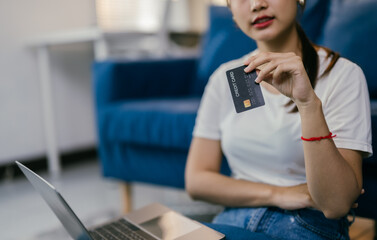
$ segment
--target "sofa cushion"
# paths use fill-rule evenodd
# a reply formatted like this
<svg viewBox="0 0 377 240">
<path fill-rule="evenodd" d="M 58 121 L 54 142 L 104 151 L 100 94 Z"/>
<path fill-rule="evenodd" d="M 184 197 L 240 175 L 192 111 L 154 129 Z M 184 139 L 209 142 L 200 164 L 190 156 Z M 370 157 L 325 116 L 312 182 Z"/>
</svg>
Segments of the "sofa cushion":
<svg viewBox="0 0 377 240">
<path fill-rule="evenodd" d="M 359 196 L 359 198 L 356 202 L 360 205 L 355 210 L 356 215 L 367 218 L 372 218 L 377 220 L 377 208 L 375 207 L 377 202 L 377 165 L 370 162 L 365 162 L 363 165 L 363 187 L 365 190 L 365 194 Z"/>
<path fill-rule="evenodd" d="M 338 52 L 343 56 L 357 63 L 364 70 L 368 84 L 370 96 L 373 98 L 377 98 L 377 73 L 375 65 L 377 57 L 377 48 L 374 43 L 377 43 L 377 1 L 375 0 L 352 1 L 336 0 L 331 0 L 330 14 L 325 25 L 323 34 L 320 40 L 320 44 L 328 47 Z"/>
<path fill-rule="evenodd" d="M 193 128 L 195 123 L 196 113 L 199 106 L 200 98 L 189 98 L 185 99 L 159 99 L 137 100 L 124 102 L 113 104 L 101 110 L 100 114 L 100 132 L 101 136 L 109 141 L 127 143 L 148 146 L 156 146 L 164 148 L 174 148 L 187 150 L 191 141 Z"/>
</svg>

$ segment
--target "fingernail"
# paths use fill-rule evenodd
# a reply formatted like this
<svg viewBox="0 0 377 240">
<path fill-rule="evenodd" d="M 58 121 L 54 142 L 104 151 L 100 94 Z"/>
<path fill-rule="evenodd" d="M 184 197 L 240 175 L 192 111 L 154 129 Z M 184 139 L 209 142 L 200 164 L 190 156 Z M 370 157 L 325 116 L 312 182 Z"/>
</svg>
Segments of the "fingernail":
<svg viewBox="0 0 377 240">
<path fill-rule="evenodd" d="M 244 68 L 244 72 L 248 72 L 249 71 L 249 67 L 245 67 L 247 68 Z"/>
<path fill-rule="evenodd" d="M 256 83 L 259 83 L 259 78 L 258 76 L 255 80 Z"/>
</svg>

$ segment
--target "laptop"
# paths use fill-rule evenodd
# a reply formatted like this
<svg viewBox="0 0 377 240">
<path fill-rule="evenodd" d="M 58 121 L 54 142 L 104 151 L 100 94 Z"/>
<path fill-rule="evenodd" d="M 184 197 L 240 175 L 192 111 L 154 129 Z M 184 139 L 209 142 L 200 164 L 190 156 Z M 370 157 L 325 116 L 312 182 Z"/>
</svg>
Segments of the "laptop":
<svg viewBox="0 0 377 240">
<path fill-rule="evenodd" d="M 190 240 L 194 239 L 197 240 L 215 240 L 224 239 L 225 235 L 214 230 L 198 222 L 188 218 L 172 210 L 167 207 L 157 203 L 151 204 L 135 211 L 130 212 L 121 218 L 99 226 L 92 230 L 88 230 L 79 219 L 63 198 L 61 194 L 51 184 L 16 160 L 18 166 L 37 191 L 39 192 L 55 214 L 69 234 L 75 240 L 98 240 L 96 239 L 107 240 L 125 239 L 132 240 Z"/>
</svg>

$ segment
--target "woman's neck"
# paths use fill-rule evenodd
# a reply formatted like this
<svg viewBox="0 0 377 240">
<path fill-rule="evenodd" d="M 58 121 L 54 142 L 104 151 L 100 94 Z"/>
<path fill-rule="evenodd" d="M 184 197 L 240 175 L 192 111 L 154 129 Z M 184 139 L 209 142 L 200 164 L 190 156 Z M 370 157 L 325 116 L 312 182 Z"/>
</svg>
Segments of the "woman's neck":
<svg viewBox="0 0 377 240">
<path fill-rule="evenodd" d="M 270 41 L 257 41 L 258 50 L 261 52 L 293 52 L 302 57 L 301 47 L 301 43 L 296 27 L 296 25 L 294 25 L 286 31 L 284 32 L 274 39 Z"/>
</svg>

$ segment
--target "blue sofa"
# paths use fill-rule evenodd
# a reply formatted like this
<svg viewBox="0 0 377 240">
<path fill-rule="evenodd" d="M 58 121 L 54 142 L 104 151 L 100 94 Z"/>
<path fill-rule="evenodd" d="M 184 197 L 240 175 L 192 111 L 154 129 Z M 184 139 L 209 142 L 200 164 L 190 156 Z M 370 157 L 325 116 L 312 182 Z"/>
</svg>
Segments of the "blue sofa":
<svg viewBox="0 0 377 240">
<path fill-rule="evenodd" d="M 125 182 L 142 182 L 179 188 L 184 188 L 184 168 L 200 98 L 210 74 L 223 62 L 240 57 L 256 47 L 255 43 L 244 35 L 234 24 L 229 10 L 225 7 L 212 6 L 209 10 L 210 14 L 209 28 L 202 41 L 202 54 L 197 58 L 189 58 L 177 59 L 173 58 L 135 61 L 111 61 L 97 62 L 93 64 L 94 92 L 100 157 L 104 176 L 118 179 Z M 372 112 L 376 114 L 377 106 L 374 102 L 377 97 L 377 72 L 375 68 L 377 56 L 377 47 L 373 44 L 377 43 L 377 0 L 354 1 L 332 0 L 309 0 L 305 11 L 299 20 L 311 40 L 316 43 L 336 50 L 343 56 L 359 64 L 363 69 L 367 78 L 372 105 Z M 377 219 L 377 165 L 374 157 L 364 160 L 364 185 L 367 193 L 360 197 L 357 215 Z M 373 135 L 377 134 L 377 115 L 372 115 Z M 226 175 L 230 172 L 225 160 L 221 171 Z"/>
</svg>

